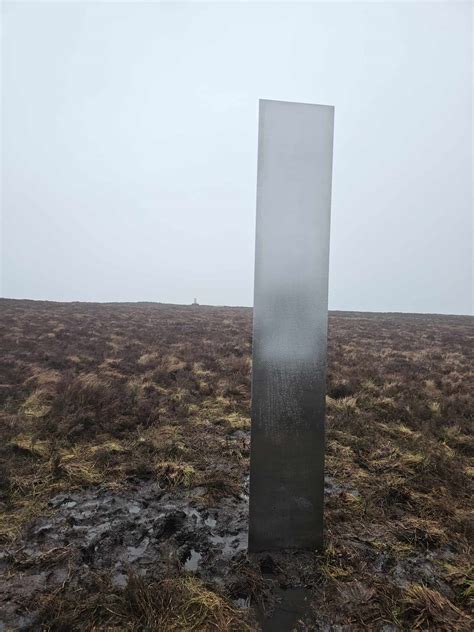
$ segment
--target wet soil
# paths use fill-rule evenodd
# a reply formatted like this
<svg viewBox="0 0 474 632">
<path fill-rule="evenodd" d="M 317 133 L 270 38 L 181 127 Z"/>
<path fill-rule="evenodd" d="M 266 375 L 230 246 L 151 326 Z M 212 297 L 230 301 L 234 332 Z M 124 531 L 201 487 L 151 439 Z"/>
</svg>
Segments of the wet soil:
<svg viewBox="0 0 474 632">
<path fill-rule="evenodd" d="M 197 487 L 189 491 L 164 492 L 156 483 L 140 482 L 127 489 L 115 491 L 100 487 L 72 494 L 60 494 L 50 500 L 51 513 L 36 519 L 28 527 L 21 541 L 3 555 L 0 570 L 0 605 L 5 618 L 2 625 L 23 628 L 34 621 L 34 613 L 21 613 L 25 598 L 33 598 L 37 593 L 50 592 L 66 581 L 82 582 L 90 572 L 111 571 L 112 584 L 118 587 L 126 586 L 129 572 L 150 577 L 160 577 L 167 573 L 171 566 L 191 572 L 199 571 L 200 577 L 223 585 L 231 575 L 230 561 L 245 550 L 247 545 L 247 532 L 248 496 L 244 488 L 239 498 L 224 498 L 217 508 L 205 508 L 200 500 L 205 489 Z"/>
<path fill-rule="evenodd" d="M 111 574 L 112 585 L 118 588 L 125 587 L 130 573 L 155 579 L 176 571 L 195 574 L 230 597 L 237 608 L 252 608 L 256 619 L 264 632 L 284 632 L 295 629 L 304 630 L 309 620 L 313 623 L 311 629 L 335 629 L 315 612 L 314 604 L 321 596 L 314 552 L 287 552 L 253 555 L 250 561 L 260 572 L 260 595 L 247 593 L 241 574 L 242 568 L 249 564 L 247 553 L 248 477 L 239 496 L 224 497 L 213 507 L 206 506 L 204 486 L 188 490 L 165 491 L 155 482 L 138 481 L 125 489 L 98 487 L 71 494 L 60 494 L 51 499 L 49 513 L 34 520 L 25 531 L 20 541 L 0 557 L 0 630 L 35 630 L 36 611 L 24 604 L 33 604 L 41 594 L 48 594 L 64 585 L 83 585 L 91 574 L 105 571 Z M 412 581 L 414 576 L 428 581 L 434 578 L 431 560 L 427 558 L 398 563 L 389 572 L 400 585 Z M 387 562 L 382 554 L 375 555 L 368 543 L 358 542 L 368 560 L 373 559 L 373 571 L 383 576 L 387 571 Z M 349 492 L 357 496 L 357 490 L 348 490 L 329 478 L 325 487 L 327 496 Z"/>
<path fill-rule="evenodd" d="M 265 602 L 254 601 L 249 594 L 239 594 L 238 567 L 247 558 L 248 477 L 239 496 L 222 498 L 215 507 L 207 507 L 204 498 L 205 488 L 199 486 L 189 490 L 164 491 L 156 482 L 138 482 L 125 489 L 115 490 L 105 487 L 98 487 L 76 493 L 56 495 L 49 503 L 50 513 L 37 518 L 29 525 L 20 541 L 4 553 L 0 563 L 0 608 L 3 613 L 0 629 L 32 629 L 35 619 L 35 610 L 26 611 L 25 604 L 42 594 L 50 593 L 67 582 L 79 585 L 86 581 L 90 573 L 106 571 L 111 573 L 112 584 L 119 588 L 126 586 L 130 572 L 150 578 L 163 576 L 173 569 L 197 574 L 202 579 L 225 591 L 233 587 L 235 607 L 246 609 L 255 606 L 258 619 L 264 630 L 289 630 L 308 610 L 308 591 L 302 586 L 280 588 L 278 573 L 281 569 L 271 556 L 265 554 L 254 556 L 268 585 L 268 593 Z M 330 494 L 339 488 L 329 481 L 326 489 Z"/>
</svg>

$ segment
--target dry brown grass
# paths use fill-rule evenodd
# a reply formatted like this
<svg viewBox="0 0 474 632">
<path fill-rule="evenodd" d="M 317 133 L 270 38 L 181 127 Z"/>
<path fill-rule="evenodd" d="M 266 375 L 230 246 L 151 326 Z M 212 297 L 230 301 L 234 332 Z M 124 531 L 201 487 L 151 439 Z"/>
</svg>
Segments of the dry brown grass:
<svg viewBox="0 0 474 632">
<path fill-rule="evenodd" d="M 55 494 L 94 485 L 127 486 L 130 481 L 155 480 L 169 490 L 204 485 L 203 504 L 238 495 L 248 468 L 248 445 L 229 440 L 233 433 L 249 429 L 251 350 L 251 310 L 243 308 L 198 308 L 147 304 L 125 305 L 65 304 L 2 300 L 0 327 L 2 346 L 0 391 L 0 542 L 12 543 L 33 517 L 49 511 L 47 501 Z M 318 614 L 335 623 L 363 630 L 389 623 L 406 628 L 449 630 L 466 627 L 473 597 L 469 545 L 473 535 L 471 503 L 474 445 L 472 432 L 474 331 L 472 317 L 451 317 L 334 313 L 330 314 L 327 401 L 327 473 L 342 489 L 326 498 L 326 548 L 322 558 L 315 558 L 317 582 L 325 591 Z M 193 621 L 201 622 L 196 629 L 231 629 L 236 615 L 226 601 L 201 584 L 182 577 L 163 579 L 164 583 L 147 586 L 134 578 L 119 599 L 103 576 L 96 579 L 97 586 L 70 597 L 62 590 L 43 605 L 43 629 L 66 629 L 73 617 L 80 617 L 87 629 L 192 629 Z M 426 585 L 410 576 L 399 578 L 399 566 L 429 556 L 435 557 L 433 575 Z M 241 568 L 241 582 L 252 576 L 255 596 L 262 590 L 257 571 Z M 123 598 L 131 611 L 119 610 Z M 383 560 L 379 571 L 373 571 L 379 558 Z"/>
<path fill-rule="evenodd" d="M 422 585 L 415 584 L 408 587 L 403 597 L 403 604 L 405 617 L 412 620 L 412 629 L 423 629 L 421 630 L 441 628 L 445 630 L 459 631 L 463 630 L 467 632 L 473 629 L 471 628 L 472 621 L 465 617 L 459 608 L 455 607 L 449 600 L 437 591 L 428 588 Z"/>
<path fill-rule="evenodd" d="M 213 632 L 244 632 L 251 629 L 244 616 L 231 606 L 228 601 L 214 591 L 209 589 L 199 579 L 190 576 L 167 578 L 159 582 L 148 582 L 139 577 L 131 575 L 124 590 L 113 589 L 107 577 L 103 575 L 98 575 L 93 578 L 93 584 L 87 588 L 70 592 L 66 589 L 62 589 L 42 600 L 38 624 L 44 632 L 61 632 L 80 628 L 83 632 L 121 630 L 133 632 L 194 632 L 198 630 Z"/>
</svg>

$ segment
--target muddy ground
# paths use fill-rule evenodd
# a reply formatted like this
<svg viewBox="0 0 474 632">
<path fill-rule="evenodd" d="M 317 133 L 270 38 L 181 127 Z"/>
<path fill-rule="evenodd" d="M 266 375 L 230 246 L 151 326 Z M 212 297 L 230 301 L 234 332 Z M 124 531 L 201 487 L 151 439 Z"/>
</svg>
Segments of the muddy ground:
<svg viewBox="0 0 474 632">
<path fill-rule="evenodd" d="M 1 302 L 2 346 L 1 413 L 0 630 L 339 630 L 472 630 L 472 511 L 470 500 L 473 467 L 472 416 L 472 364 L 473 320 L 467 317 L 347 314 L 330 314 L 327 415 L 326 542 L 325 551 L 247 555 L 248 482 L 251 309 L 138 305 L 57 304 L 5 300 Z"/>
</svg>

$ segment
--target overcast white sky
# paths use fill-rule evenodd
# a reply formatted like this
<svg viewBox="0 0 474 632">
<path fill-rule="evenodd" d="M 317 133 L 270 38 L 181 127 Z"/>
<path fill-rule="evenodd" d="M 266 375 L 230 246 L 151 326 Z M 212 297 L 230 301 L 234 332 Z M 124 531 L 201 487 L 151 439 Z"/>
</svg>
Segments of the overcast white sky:
<svg viewBox="0 0 474 632">
<path fill-rule="evenodd" d="M 331 309 L 455 313 L 472 313 L 472 61 L 472 3 L 447 2 L 287 3 L 183 3 L 3 2 L 2 14 L 2 296 L 58 300 L 191 302 L 195 296 L 200 303 L 252 305 L 253 285 L 258 98 L 264 98 L 336 105 L 329 300 Z"/>
</svg>

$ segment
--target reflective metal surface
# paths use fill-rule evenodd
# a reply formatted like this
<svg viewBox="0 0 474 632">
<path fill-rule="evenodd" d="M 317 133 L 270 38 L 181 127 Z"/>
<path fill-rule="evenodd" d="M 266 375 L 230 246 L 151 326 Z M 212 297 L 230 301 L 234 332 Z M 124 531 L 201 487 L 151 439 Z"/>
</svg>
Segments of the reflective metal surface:
<svg viewBox="0 0 474 632">
<path fill-rule="evenodd" d="M 322 546 L 323 530 L 324 446 L 328 271 L 334 107 L 260 100 L 253 352 L 249 550 L 254 551 L 287 548 L 318 548 Z"/>
</svg>

